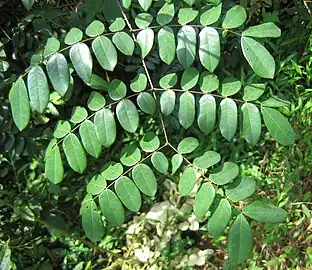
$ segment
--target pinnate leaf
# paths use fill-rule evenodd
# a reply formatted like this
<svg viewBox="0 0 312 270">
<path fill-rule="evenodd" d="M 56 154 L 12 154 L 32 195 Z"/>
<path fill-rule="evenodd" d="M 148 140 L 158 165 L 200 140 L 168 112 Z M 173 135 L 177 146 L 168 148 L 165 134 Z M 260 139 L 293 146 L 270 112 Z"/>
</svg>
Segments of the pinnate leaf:
<svg viewBox="0 0 312 270">
<path fill-rule="evenodd" d="M 196 195 L 194 205 L 194 213 L 198 216 L 200 217 L 205 215 L 209 209 L 214 199 L 215 195 L 215 190 L 213 186 L 209 183 L 203 183 Z"/>
<path fill-rule="evenodd" d="M 125 176 L 121 176 L 115 183 L 115 190 L 117 195 L 122 202 L 130 211 L 137 212 L 140 210 L 141 204 L 141 195 L 139 190 L 136 186 L 131 179 Z"/>
<path fill-rule="evenodd" d="M 108 222 L 111 225 L 117 227 L 123 224 L 125 220 L 125 214 L 124 209 L 120 201 L 114 192 L 109 189 L 106 189 L 100 194 L 99 199 L 101 210 L 105 218 Z"/>
<path fill-rule="evenodd" d="M 55 144 L 52 148 L 47 151 L 45 165 L 45 172 L 46 176 L 53 184 L 57 184 L 61 182 L 63 180 L 64 174 L 64 170 L 62 161 L 59 148 L 58 145 Z"/>
<path fill-rule="evenodd" d="M 263 116 L 264 122 L 271 136 L 278 142 L 283 145 L 290 145 L 294 142 L 295 138 L 295 133 L 292 127 L 286 118 L 278 111 L 274 109 L 266 107 L 262 107 L 261 110 Z"/>
<path fill-rule="evenodd" d="M 225 162 L 220 172 L 210 174 L 209 179 L 214 183 L 218 185 L 222 185 L 226 184 L 230 182 L 238 176 L 239 172 L 239 168 L 235 163 L 229 162 Z"/>
<path fill-rule="evenodd" d="M 249 256 L 251 252 L 253 245 L 253 235 L 251 227 L 246 219 L 243 214 L 239 214 L 231 226 L 229 231 L 228 238 L 228 245 L 229 259 L 232 264 L 239 264 L 245 261 Z"/>
<path fill-rule="evenodd" d="M 120 124 L 125 130 L 131 133 L 133 133 L 137 130 L 139 123 L 139 115 L 136 107 L 132 101 L 128 99 L 122 99 L 118 104 L 116 108 L 116 114 Z"/>
<path fill-rule="evenodd" d="M 85 152 L 79 140 L 75 134 L 69 133 L 65 138 L 63 142 L 63 147 L 65 154 L 67 160 L 71 168 L 75 171 L 79 173 L 83 173 L 83 172 L 86 168 L 87 164 L 87 160 Z"/>
<path fill-rule="evenodd" d="M 148 196 L 153 196 L 156 194 L 157 188 L 157 181 L 155 176 L 153 172 L 150 167 L 145 164 L 138 164 L 140 165 L 136 165 L 132 171 L 132 177 L 134 181 L 137 186 L 141 191 L 143 193 Z"/>
<path fill-rule="evenodd" d="M 27 89 L 23 80 L 20 76 L 15 83 L 13 85 L 9 93 L 9 99 L 11 107 L 13 118 L 14 121 L 18 129 L 21 131 L 26 128 L 30 119 L 30 107 Z"/>
<path fill-rule="evenodd" d="M 243 208 L 243 213 L 253 219 L 261 222 L 272 223 L 279 223 L 283 222 L 286 218 L 287 216 L 287 212 L 281 208 L 265 203 L 261 201 L 255 201 Z"/>
<path fill-rule="evenodd" d="M 208 231 L 212 236 L 216 237 L 221 235 L 229 222 L 231 217 L 232 212 L 231 207 L 229 203 L 226 199 L 221 199 L 217 208 L 211 217 L 209 218 L 208 223 Z"/>
</svg>

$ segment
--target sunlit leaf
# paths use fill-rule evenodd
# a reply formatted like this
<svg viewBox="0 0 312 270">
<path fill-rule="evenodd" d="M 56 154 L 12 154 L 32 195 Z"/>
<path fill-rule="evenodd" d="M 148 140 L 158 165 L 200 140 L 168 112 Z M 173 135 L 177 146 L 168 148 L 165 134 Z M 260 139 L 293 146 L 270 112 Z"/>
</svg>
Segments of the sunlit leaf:
<svg viewBox="0 0 312 270">
<path fill-rule="evenodd" d="M 179 62 L 184 66 L 182 67 L 186 68 L 192 65 L 195 59 L 196 53 L 197 37 L 196 32 L 194 28 L 186 25 L 187 26 L 182 26 L 177 35 L 177 55 Z"/>
<path fill-rule="evenodd" d="M 166 174 L 168 170 L 169 166 L 169 164 L 168 160 L 165 155 L 161 152 L 156 152 L 152 155 L 151 160 L 151 161 L 153 165 L 156 170 L 163 174 Z"/>
<path fill-rule="evenodd" d="M 141 191 L 143 193 L 148 196 L 153 196 L 156 194 L 157 188 L 157 181 L 153 172 L 150 168 L 150 167 L 145 164 L 140 164 L 136 166 L 135 166 L 133 170 L 132 171 L 132 177 L 135 183 Z"/>
<path fill-rule="evenodd" d="M 116 137 L 116 131 L 117 133 L 116 127 L 116 123 L 113 115 L 111 111 L 108 109 L 103 108 L 99 111 L 96 114 L 94 118 L 94 122 L 96 130 L 97 137 L 99 138 L 101 145 L 107 148 L 112 145 L 115 141 Z"/>
<path fill-rule="evenodd" d="M 214 183 L 218 185 L 223 185 L 228 183 L 235 179 L 238 176 L 239 172 L 239 167 L 235 163 L 229 162 L 225 162 L 220 172 L 212 173 L 209 175 L 209 179 Z"/>
<path fill-rule="evenodd" d="M 221 200 L 217 208 L 211 217 L 209 218 L 208 223 L 208 233 L 215 237 L 220 236 L 229 222 L 231 217 L 232 212 L 231 207 L 229 203 L 226 199 L 221 199 Z"/>
<path fill-rule="evenodd" d="M 201 31 L 199 35 L 199 57 L 200 61 L 205 68 L 209 71 L 212 72 L 215 70 L 219 63 L 220 57 L 220 39 L 217 30 L 211 27 L 206 27 L 201 30 Z"/>
<path fill-rule="evenodd" d="M 209 209 L 214 199 L 215 195 L 215 190 L 213 186 L 209 183 L 203 183 L 197 193 L 195 198 L 194 207 L 194 213 L 198 216 L 200 217 L 205 215 Z"/>
<path fill-rule="evenodd" d="M 205 134 L 206 134 L 210 133 L 213 129 L 215 125 L 216 119 L 216 103 L 215 98 L 211 95 L 204 95 L 200 98 L 199 103 L 199 112 L 197 122 L 200 130 Z"/>
<path fill-rule="evenodd" d="M 182 196 L 186 196 L 190 194 L 194 187 L 200 175 L 199 174 L 193 167 L 187 167 L 180 177 L 179 183 L 178 185 L 178 189 L 181 195 Z"/>
<path fill-rule="evenodd" d="M 58 184 L 59 183 L 63 180 L 64 176 L 64 170 L 59 148 L 58 145 L 54 145 L 48 152 L 47 150 L 45 165 L 45 174 L 48 179 L 54 184 Z"/>
<path fill-rule="evenodd" d="M 120 124 L 125 130 L 131 133 L 133 133 L 137 130 L 139 123 L 139 115 L 136 107 L 132 101 L 128 99 L 124 99 L 120 101 L 116 107 L 116 114 Z"/>
<path fill-rule="evenodd" d="M 229 259 L 232 264 L 239 264 L 245 261 L 249 257 L 252 250 L 253 244 L 253 235 L 251 227 L 248 222 L 245 218 L 243 214 L 239 214 L 231 226 L 229 231 L 228 238 L 228 247 Z"/>
<path fill-rule="evenodd" d="M 99 202 L 103 215 L 110 225 L 117 227 L 123 224 L 125 220 L 125 214 L 124 209 L 120 201 L 114 192 L 109 189 L 106 189 L 100 194 L 99 198 Z"/>
<path fill-rule="evenodd" d="M 79 140 L 75 134 L 69 133 L 65 138 L 63 142 L 63 147 L 65 154 L 67 160 L 71 168 L 75 171 L 79 173 L 83 173 L 83 172 L 86 168 L 87 164 L 87 160 L 85 152 Z"/>
<path fill-rule="evenodd" d="M 27 78 L 27 83 L 30 101 L 30 104 L 33 109 L 40 113 L 43 113 L 49 102 L 49 98 L 50 92 L 46 76 L 43 70 L 40 66 L 34 66 L 30 71 Z M 22 90 L 22 87 L 21 80 L 18 84 L 19 88 L 21 88 Z"/>
<path fill-rule="evenodd" d="M 180 124 L 186 129 L 187 129 L 192 126 L 193 123 L 195 118 L 195 100 L 194 95 L 188 92 L 184 92 L 180 97 L 179 102 L 179 107 L 178 116 Z"/>
<path fill-rule="evenodd" d="M 96 158 L 98 158 L 100 154 L 102 149 L 100 140 L 98 138 L 95 125 L 91 122 L 91 121 L 87 120 L 82 123 L 82 124 L 79 129 L 79 133 L 84 147 L 87 152 L 87 153 Z"/>
<path fill-rule="evenodd" d="M 296 135 L 292 127 L 286 118 L 278 111 L 274 109 L 266 107 L 262 107 L 261 110 L 263 116 L 264 122 L 271 136 L 278 142 L 283 145 L 291 145 L 295 140 Z"/>
<path fill-rule="evenodd" d="M 279 223 L 284 222 L 287 216 L 287 212 L 281 208 L 271 205 L 261 201 L 255 201 L 243 208 L 243 213 L 249 217 L 253 219 L 261 222 L 272 223 Z"/>
<path fill-rule="evenodd" d="M 23 80 L 20 76 L 14 84 L 13 82 L 13 85 L 9 93 L 9 99 L 11 107 L 13 118 L 14 121 L 18 129 L 21 131 L 26 128 L 30 119 L 30 107 L 27 89 Z"/>
<path fill-rule="evenodd" d="M 140 210 L 141 204 L 141 195 L 139 190 L 136 185 L 135 185 L 131 179 L 125 176 L 121 176 L 115 183 L 114 187 L 117 195 L 122 202 L 130 211 L 137 212 Z"/>
<path fill-rule="evenodd" d="M 170 27 L 164 26 L 159 31 L 157 37 L 158 43 L 158 47 L 160 59 L 168 65 L 171 64 L 175 57 L 176 44 L 175 40 L 175 36 L 173 31 Z"/>
</svg>

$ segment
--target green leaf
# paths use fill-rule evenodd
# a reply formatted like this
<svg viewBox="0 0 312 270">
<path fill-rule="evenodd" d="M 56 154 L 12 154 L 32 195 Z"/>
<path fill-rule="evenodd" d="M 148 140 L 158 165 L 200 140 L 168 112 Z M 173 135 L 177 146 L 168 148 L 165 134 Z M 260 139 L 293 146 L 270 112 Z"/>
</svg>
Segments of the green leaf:
<svg viewBox="0 0 312 270">
<path fill-rule="evenodd" d="M 243 100 L 246 101 L 254 101 L 261 97 L 262 95 L 265 91 L 265 84 L 252 84 L 244 87 L 244 91 Z"/>
<path fill-rule="evenodd" d="M 221 199 L 221 200 L 217 208 L 211 217 L 209 218 L 208 223 L 208 231 L 212 236 L 217 237 L 221 235 L 230 220 L 232 212 L 231 207 L 229 203 L 226 199 Z"/>
<path fill-rule="evenodd" d="M 236 104 L 233 100 L 229 98 L 226 98 L 221 101 L 220 105 L 221 109 L 221 113 L 219 127 L 222 135 L 226 140 L 230 141 L 233 137 L 235 134 L 237 126 L 237 108 Z"/>
<path fill-rule="evenodd" d="M 92 71 L 93 62 L 89 48 L 86 44 L 82 43 L 77 43 L 70 49 L 70 53 L 69 53 L 71 61 L 73 65 L 76 72 L 82 80 L 86 82 L 90 82 Z"/>
<path fill-rule="evenodd" d="M 253 235 L 251 227 L 248 222 L 243 215 L 244 214 L 239 214 L 231 226 L 228 235 L 228 247 L 229 259 L 232 264 L 238 264 L 242 263 L 249 258 L 251 252 L 253 247 Z"/>
<path fill-rule="evenodd" d="M 113 79 L 109 85 L 109 88 L 108 93 L 111 99 L 115 101 L 119 100 L 125 97 L 127 93 L 127 88 L 125 84 L 121 81 L 117 79 Z"/>
<path fill-rule="evenodd" d="M 113 71 L 117 63 L 117 52 L 113 44 L 110 39 L 104 36 L 98 36 L 92 43 L 92 48 L 95 55 L 102 68 L 109 71 Z"/>
<path fill-rule="evenodd" d="M 46 57 L 57 52 L 60 48 L 60 44 L 59 40 L 52 36 L 52 37 L 48 39 L 46 44 L 44 48 L 43 57 Z"/>
<path fill-rule="evenodd" d="M 138 1 L 140 5 L 144 11 L 149 11 L 147 10 L 151 7 L 152 3 L 152 0 L 138 0 Z"/>
<path fill-rule="evenodd" d="M 156 170 L 163 174 L 166 174 L 168 172 L 169 164 L 168 160 L 165 155 L 161 152 L 156 152 L 152 154 L 151 161 Z"/>
<path fill-rule="evenodd" d="M 25 8 L 29 11 L 32 7 L 35 2 L 35 0 L 22 0 L 22 2 Z"/>
<path fill-rule="evenodd" d="M 86 34 L 90 37 L 95 37 L 103 34 L 105 30 L 105 26 L 104 25 L 101 21 L 95 20 L 86 28 Z"/>
<path fill-rule="evenodd" d="M 131 133 L 135 133 L 138 127 L 139 123 L 139 115 L 136 107 L 132 101 L 128 99 L 122 99 L 118 104 L 116 108 L 116 114 L 120 124 L 125 130 Z"/>
<path fill-rule="evenodd" d="M 176 100 L 175 92 L 172 90 L 166 90 L 161 94 L 160 101 L 160 107 L 161 111 L 165 116 L 169 116 L 173 111 L 175 106 L 175 98 Z"/>
<path fill-rule="evenodd" d="M 12 269 L 12 267 L 16 268 L 14 263 L 12 262 L 11 257 L 11 250 L 9 246 L 9 241 L 11 240 L 6 240 L 8 241 L 4 243 L 4 242 L 2 243 L 0 251 L 0 269 L 3 270 L 8 270 Z"/>
<path fill-rule="evenodd" d="M 79 106 L 75 106 L 73 109 L 70 121 L 73 123 L 77 124 L 83 121 L 88 117 L 88 113 L 86 109 L 83 107 Z"/>
<path fill-rule="evenodd" d="M 242 178 L 235 180 L 233 183 L 229 184 L 225 192 L 226 196 L 233 202 L 234 202 L 242 201 L 249 197 L 254 193 L 256 188 L 256 184 L 254 180 L 249 177 L 246 176 L 242 176 Z"/>
<path fill-rule="evenodd" d="M 151 50 L 153 46 L 154 40 L 154 32 L 152 29 L 148 28 L 145 29 L 140 31 L 137 36 L 137 41 L 141 49 L 141 54 L 142 58 L 144 58 L 148 55 Z"/>
<path fill-rule="evenodd" d="M 87 193 L 91 194 L 92 195 L 97 195 L 101 193 L 106 188 L 107 184 L 107 183 L 104 177 L 100 174 L 93 176 L 90 182 L 88 183 L 87 188 Z"/>
<path fill-rule="evenodd" d="M 271 136 L 278 142 L 283 145 L 291 145 L 295 140 L 295 133 L 292 127 L 288 121 L 281 113 L 274 109 L 265 107 L 262 107 L 261 110 L 263 116 L 264 122 Z"/>
<path fill-rule="evenodd" d="M 106 163 L 101 170 L 101 173 L 102 175 L 105 179 L 110 181 L 114 180 L 120 176 L 123 172 L 123 168 L 122 164 L 114 162 L 115 161 L 111 161 L 107 163 Z"/>
<path fill-rule="evenodd" d="M 199 57 L 200 61 L 205 68 L 209 71 L 212 72 L 215 70 L 219 63 L 220 59 L 220 39 L 217 30 L 211 27 L 206 27 L 201 30 L 201 31 L 199 35 Z"/>
<path fill-rule="evenodd" d="M 190 194 L 194 187 L 196 183 L 196 182 L 200 175 L 199 174 L 193 167 L 190 167 L 186 168 L 180 177 L 179 183 L 178 186 L 178 190 L 181 195 L 182 196 L 186 196 Z"/>
<path fill-rule="evenodd" d="M 243 208 L 243 213 L 249 217 L 257 221 L 268 223 L 279 223 L 284 222 L 287 216 L 287 212 L 281 208 L 265 203 L 261 201 L 255 201 Z"/>
<path fill-rule="evenodd" d="M 58 139 L 65 137 L 71 130 L 71 126 L 69 122 L 64 120 L 59 120 L 56 125 L 55 132 L 54 130 L 53 136 Z"/>
<path fill-rule="evenodd" d="M 178 148 L 177 149 L 180 154 L 188 154 L 193 152 L 199 146 L 199 142 L 196 138 L 192 137 L 186 137 L 178 144 Z"/>
<path fill-rule="evenodd" d="M 124 55 L 131 56 L 133 55 L 134 49 L 135 47 L 133 39 L 130 36 L 130 35 L 124 32 L 118 32 L 113 35 L 112 40 L 114 44 L 120 52 L 124 54 Z"/>
<path fill-rule="evenodd" d="M 13 85 L 9 93 L 9 99 L 11 107 L 13 118 L 14 121 L 18 129 L 21 131 L 26 128 L 30 119 L 30 107 L 28 95 L 26 86 L 25 85 L 24 81 L 20 76 L 14 84 L 13 82 Z"/>
<path fill-rule="evenodd" d="M 153 20 L 153 16 L 148 13 L 142 13 L 138 14 L 135 18 L 135 23 L 137 26 L 137 27 L 142 29 L 146 28 L 151 24 Z"/>
<path fill-rule="evenodd" d="M 178 14 L 178 23 L 182 25 L 184 25 L 193 21 L 197 17 L 198 13 L 198 11 L 194 9 L 190 8 L 180 8 Z"/>
<path fill-rule="evenodd" d="M 200 77 L 199 84 L 201 91 L 205 93 L 212 92 L 218 89 L 219 87 L 219 80 L 217 76 L 206 71 L 204 72 L 202 72 Z"/>
<path fill-rule="evenodd" d="M 171 73 L 169 74 L 168 74 L 164 76 L 159 80 L 159 84 L 161 88 L 166 89 L 173 88 L 176 84 L 178 79 L 178 75 L 177 77 L 176 73 Z"/>
<path fill-rule="evenodd" d="M 98 158 L 102 150 L 100 141 L 98 138 L 95 125 L 90 121 L 86 120 L 87 121 L 83 122 L 79 129 L 79 133 L 84 147 L 87 152 L 88 153 L 92 156 L 96 158 Z"/>
<path fill-rule="evenodd" d="M 257 75 L 264 78 L 268 78 L 273 79 L 275 72 L 275 63 L 274 59 L 271 54 L 267 51 L 265 47 L 254 39 L 248 37 L 242 36 L 241 41 L 242 50 L 245 57 L 251 67 Z"/>
<path fill-rule="evenodd" d="M 140 92 L 145 90 L 147 86 L 147 76 L 143 73 L 139 73 L 131 82 L 130 87 L 132 91 L 136 92 Z"/>
<path fill-rule="evenodd" d="M 160 9 L 157 14 L 156 20 L 158 24 L 163 25 L 165 25 L 171 22 L 174 16 L 175 12 L 175 8 L 173 3 L 171 4 L 165 3 Z"/>
<path fill-rule="evenodd" d="M 209 183 L 208 184 L 207 182 L 202 184 L 196 195 L 194 203 L 194 212 L 196 216 L 201 217 L 205 215 L 208 211 L 214 199 L 215 195 L 215 190 L 213 186 Z"/>
<path fill-rule="evenodd" d="M 258 25 L 249 27 L 248 29 L 243 31 L 242 35 L 245 36 L 253 37 L 258 38 L 277 38 L 281 36 L 281 31 L 274 23 L 270 22 L 268 22 Z"/>
<path fill-rule="evenodd" d="M 27 82 L 30 101 L 30 104 L 33 109 L 40 113 L 43 113 L 49 102 L 50 91 L 49 88 L 46 76 L 43 70 L 40 66 L 34 66 L 30 71 L 27 78 Z M 21 87 L 21 84 L 19 83 L 19 87 Z"/>
<path fill-rule="evenodd" d="M 220 154 L 216 152 L 212 151 L 206 151 L 203 155 L 194 159 L 193 164 L 199 168 L 204 169 L 206 169 L 220 162 L 221 158 Z"/>
<path fill-rule="evenodd" d="M 231 96 L 239 92 L 242 86 L 242 83 L 234 78 L 226 78 L 222 83 L 222 89 L 221 94 L 224 98 L 225 97 Z"/>
<path fill-rule="evenodd" d="M 127 145 L 121 149 L 120 158 L 121 163 L 125 165 L 130 167 L 134 165 L 140 161 L 141 159 L 141 152 L 139 148 L 135 145 L 133 144 L 129 144 L 131 145 Z"/>
<path fill-rule="evenodd" d="M 126 9 L 129 9 L 131 5 L 132 1 L 133 0 L 121 0 L 121 2 L 122 6 Z"/>
<path fill-rule="evenodd" d="M 131 179 L 125 176 L 121 176 L 115 183 L 115 190 L 117 195 L 125 206 L 131 211 L 136 212 L 140 211 L 141 205 L 141 195 L 139 190 L 136 186 Z"/>
<path fill-rule="evenodd" d="M 106 102 L 105 98 L 99 93 L 95 91 L 92 91 L 87 101 L 88 108 L 93 111 L 97 111 L 103 107 L 105 106 Z"/>
<path fill-rule="evenodd" d="M 63 97 L 68 89 L 70 81 L 70 76 L 68 64 L 65 57 L 62 54 L 58 53 L 53 55 L 49 58 L 49 59 L 46 66 L 48 75 L 54 89 Z"/>
<path fill-rule="evenodd" d="M 196 68 L 192 67 L 190 67 L 185 69 L 182 75 L 181 81 L 181 85 L 182 89 L 186 91 L 187 90 L 191 89 L 196 86 L 197 83 L 199 79 L 199 72 Z"/>
<path fill-rule="evenodd" d="M 124 223 L 125 219 L 125 214 L 124 209 L 120 201 L 114 192 L 109 189 L 106 189 L 100 194 L 99 199 L 101 210 L 105 218 L 108 222 L 110 224 L 113 226 L 117 227 L 121 226 Z"/>
<path fill-rule="evenodd" d="M 125 28 L 126 24 L 123 18 L 116 18 L 116 20 L 109 26 L 109 30 L 112 32 L 116 32 L 121 31 Z"/>
<path fill-rule="evenodd" d="M 179 108 L 178 115 L 179 121 L 183 128 L 187 129 L 192 126 L 193 123 L 195 118 L 195 100 L 194 95 L 188 92 L 184 92 L 180 97 L 179 102 Z"/>
<path fill-rule="evenodd" d="M 186 68 L 192 65 L 195 59 L 196 55 L 197 36 L 194 28 L 186 25 L 187 26 L 182 26 L 178 32 L 177 37 L 178 41 L 177 46 L 177 55 L 179 62 L 184 66 L 182 67 Z"/>
<path fill-rule="evenodd" d="M 87 237 L 92 241 L 94 242 L 102 240 L 102 239 L 104 235 L 104 228 L 100 212 L 97 209 L 97 207 L 94 201 L 91 201 L 86 204 L 86 210 L 83 212 L 82 217 L 82 225 Z"/>
<path fill-rule="evenodd" d="M 226 12 L 226 14 L 222 24 L 222 27 L 228 29 L 236 28 L 241 26 L 242 25 L 243 25 L 247 18 L 247 15 L 245 10 L 244 7 L 240 6 L 241 5 L 236 5 Z"/>
<path fill-rule="evenodd" d="M 173 31 L 170 27 L 164 26 L 159 31 L 157 37 L 158 41 L 158 45 L 159 55 L 161 60 L 168 65 L 170 65 L 173 61 L 175 57 L 176 44 L 175 40 L 175 36 Z"/>
<path fill-rule="evenodd" d="M 106 148 L 110 147 L 115 141 L 116 137 L 116 125 L 114 117 L 111 111 L 108 109 L 103 108 L 95 114 L 94 122 L 96 130 L 97 137 L 99 138 L 101 145 L 105 147 Z"/>
<path fill-rule="evenodd" d="M 54 145 L 48 152 L 47 150 L 45 165 L 45 174 L 48 179 L 54 184 L 58 184 L 59 183 L 63 180 L 64 176 L 64 170 L 62 161 L 59 148 L 58 145 Z"/>
<path fill-rule="evenodd" d="M 109 83 L 104 80 L 104 79 L 99 76 L 95 74 L 92 74 L 90 80 L 90 82 L 85 82 L 87 85 L 93 89 L 108 91 Z"/>
<path fill-rule="evenodd" d="M 70 166 L 73 170 L 79 173 L 84 173 L 82 172 L 86 169 L 87 163 L 87 158 L 84 150 L 79 140 L 75 134 L 69 133 L 65 138 L 63 142 L 63 147 L 65 154 L 65 155 Z"/>
<path fill-rule="evenodd" d="M 104 1 L 100 1 L 100 2 L 104 2 L 102 10 L 103 10 L 103 14 L 106 19 L 109 23 L 111 23 L 117 19 L 115 18 L 123 18 L 118 4 L 117 1 L 105 0 Z"/>
<path fill-rule="evenodd" d="M 156 194 L 157 188 L 157 181 L 153 172 L 150 168 L 150 167 L 145 164 L 140 164 L 136 166 L 135 166 L 133 170 L 132 171 L 132 177 L 135 183 L 141 191 L 143 193 L 148 196 L 153 196 Z"/>
<path fill-rule="evenodd" d="M 159 147 L 160 145 L 160 141 L 157 135 L 153 132 L 146 132 L 140 142 L 140 146 L 144 152 L 152 152 L 156 151 Z"/>
<path fill-rule="evenodd" d="M 270 98 L 266 100 L 261 102 L 261 105 L 267 107 L 286 107 L 290 106 L 291 103 L 288 101 L 282 99 L 276 96 L 274 96 L 270 97 Z"/>
<path fill-rule="evenodd" d="M 180 154 L 176 154 L 172 157 L 171 162 L 172 171 L 171 173 L 172 175 L 175 174 L 175 173 L 179 168 L 181 165 L 183 161 L 183 156 Z"/>
<path fill-rule="evenodd" d="M 143 92 L 145 93 L 140 93 L 137 98 L 137 103 L 140 109 L 144 112 L 148 114 L 152 115 L 155 113 L 156 107 L 156 103 L 154 97 L 149 93 Z"/>
<path fill-rule="evenodd" d="M 260 113 L 256 105 L 249 103 L 245 103 L 241 108 L 243 115 L 243 125 L 242 132 L 245 139 L 248 143 L 254 145 L 259 141 L 261 134 L 261 120 Z"/>
<path fill-rule="evenodd" d="M 216 119 L 216 103 L 215 99 L 212 95 L 208 95 L 206 94 L 201 97 L 199 101 L 199 112 L 197 121 L 199 128 L 203 133 L 207 135 L 208 134 L 212 131 L 215 125 Z"/>
<path fill-rule="evenodd" d="M 220 172 L 210 174 L 209 179 L 214 183 L 218 185 L 224 185 L 230 182 L 236 178 L 238 176 L 239 172 L 239 168 L 235 163 L 229 162 L 225 162 Z"/>
<path fill-rule="evenodd" d="M 83 33 L 80 29 L 76 28 L 72 28 L 67 34 L 65 37 L 65 41 L 64 39 L 65 44 L 70 45 L 72 45 L 81 41 L 83 37 Z"/>
<path fill-rule="evenodd" d="M 216 6 L 214 6 L 208 10 L 203 13 L 200 17 L 200 23 L 205 26 L 210 25 L 216 23 L 219 19 L 221 15 L 222 9 L 222 3 L 221 3 Z"/>
</svg>

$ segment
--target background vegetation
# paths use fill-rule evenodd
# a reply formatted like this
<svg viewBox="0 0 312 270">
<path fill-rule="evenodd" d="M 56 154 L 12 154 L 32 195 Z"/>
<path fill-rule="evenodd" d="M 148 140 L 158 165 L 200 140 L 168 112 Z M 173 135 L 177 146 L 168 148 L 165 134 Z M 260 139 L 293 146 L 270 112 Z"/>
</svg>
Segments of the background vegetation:
<svg viewBox="0 0 312 270">
<path fill-rule="evenodd" d="M 63 38 L 73 26 L 84 30 L 94 19 L 106 21 L 97 0 L 75 1 L 36 1 L 34 5 L 26 6 L 33 1 L 2 1 L 0 3 L 1 24 L 0 57 L 0 146 L 1 150 L 0 163 L 0 225 L 1 250 L 0 255 L 1 269 L 133 269 L 148 269 L 156 262 L 158 269 L 173 269 L 177 267 L 184 269 L 203 269 L 232 268 L 227 263 L 227 237 L 211 238 L 195 218 L 192 211 L 193 198 L 183 199 L 177 191 L 177 179 L 169 176 L 161 178 L 162 183 L 155 197 L 143 196 L 143 204 L 139 214 L 128 213 L 125 224 L 117 228 L 105 227 L 105 237 L 95 244 L 86 238 L 81 223 L 80 209 L 88 181 L 85 176 L 70 171 L 60 185 L 53 184 L 46 179 L 44 159 L 46 149 L 52 137 L 58 119 L 69 119 L 74 106 L 85 103 L 91 91 L 81 82 L 76 83 L 71 98 L 64 102 L 56 97 L 50 97 L 51 102 L 45 115 L 35 114 L 29 127 L 20 133 L 13 121 L 8 96 L 12 84 L 32 63 L 37 61 L 38 51 L 43 48 L 51 36 Z M 270 94 L 277 94 L 291 103 L 280 109 L 290 121 L 297 135 L 295 143 L 289 146 L 283 146 L 274 141 L 268 133 L 262 135 L 256 146 L 249 146 L 240 135 L 229 143 L 215 130 L 208 136 L 202 136 L 197 130 L 176 132 L 174 122 L 169 125 L 174 141 L 178 142 L 191 134 L 197 135 L 201 145 L 210 145 L 225 157 L 241 164 L 241 170 L 256 180 L 257 190 L 255 197 L 266 198 L 275 205 L 283 208 L 289 213 L 286 222 L 278 224 L 262 224 L 251 222 L 254 233 L 255 245 L 249 260 L 237 269 L 310 269 L 312 265 L 311 207 L 312 189 L 312 134 L 311 130 L 312 100 L 311 78 L 312 48 L 310 37 L 311 25 L 309 3 L 302 1 L 273 0 L 257 1 L 242 0 L 237 2 L 246 8 L 248 14 L 247 25 L 254 25 L 265 22 L 274 22 L 281 28 L 282 36 L 266 43 L 276 62 L 277 69 L 274 79 L 270 81 Z M 134 57 L 130 60 L 124 57 L 113 72 L 98 71 L 105 80 L 110 81 L 117 78 L 130 83 L 139 67 L 139 60 Z M 241 55 L 234 41 L 226 45 L 223 68 L 239 77 L 243 76 L 241 70 Z M 90 171 L 102 165 L 111 158 L 119 158 L 121 143 L 137 141 L 141 135 L 139 131 L 126 137 L 104 153 L 101 159 L 91 161 Z M 149 69 L 153 71 L 153 79 L 157 80 L 167 72 L 155 53 L 148 57 Z M 158 126 L 152 116 L 141 119 L 142 129 L 158 132 Z M 236 1 L 223 1 L 225 10 L 234 5 Z M 171 65 L 171 70 L 177 72 L 183 70 L 178 66 Z M 157 218 L 160 222 L 154 223 L 149 220 Z M 198 1 L 198 5 L 203 5 L 205 1 Z"/>
</svg>

